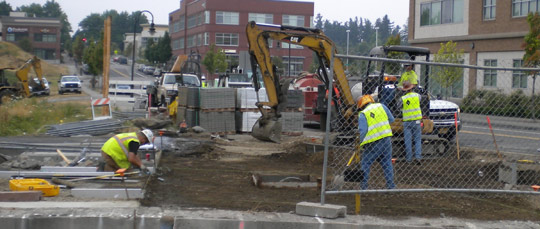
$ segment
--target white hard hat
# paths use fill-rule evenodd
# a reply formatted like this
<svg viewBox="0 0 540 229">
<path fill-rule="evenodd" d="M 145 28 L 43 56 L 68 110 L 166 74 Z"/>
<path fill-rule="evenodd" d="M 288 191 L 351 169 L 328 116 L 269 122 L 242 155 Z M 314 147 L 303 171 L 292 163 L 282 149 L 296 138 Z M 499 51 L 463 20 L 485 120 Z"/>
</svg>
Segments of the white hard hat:
<svg viewBox="0 0 540 229">
<path fill-rule="evenodd" d="M 207 79 L 206 78 L 204 75 L 200 78 L 203 80 Z"/>
<path fill-rule="evenodd" d="M 140 131 L 144 134 L 148 141 L 148 143 L 153 143 L 154 137 L 153 133 L 152 131 L 148 129 L 143 129 L 145 130 Z"/>
</svg>

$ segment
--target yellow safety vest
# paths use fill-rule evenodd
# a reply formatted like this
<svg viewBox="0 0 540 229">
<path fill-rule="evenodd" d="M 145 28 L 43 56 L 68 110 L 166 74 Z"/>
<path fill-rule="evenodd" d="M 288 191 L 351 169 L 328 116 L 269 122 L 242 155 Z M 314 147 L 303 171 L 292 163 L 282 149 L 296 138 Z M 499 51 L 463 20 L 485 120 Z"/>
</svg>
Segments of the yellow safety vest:
<svg viewBox="0 0 540 229">
<path fill-rule="evenodd" d="M 401 97 L 403 106 L 402 110 L 403 116 L 403 121 L 409 121 L 420 120 L 422 117 L 422 111 L 421 113 L 419 94 L 414 92 L 410 92 L 405 95 Z"/>
<path fill-rule="evenodd" d="M 359 115 L 363 113 L 366 118 L 368 127 L 368 131 L 365 136 L 361 144 L 362 145 L 369 143 L 374 142 L 383 138 L 392 136 L 392 132 L 388 118 L 388 117 L 383 107 L 380 103 L 372 103 L 367 106 L 364 110 L 359 113 Z"/>
<path fill-rule="evenodd" d="M 202 82 L 202 87 L 205 88 L 207 87 L 207 83 L 206 82 Z"/>
<path fill-rule="evenodd" d="M 129 133 L 124 133 L 116 135 L 106 141 L 101 150 L 111 157 L 116 163 L 119 167 L 124 168 L 130 168 L 130 163 L 128 160 L 129 147 L 129 143 L 133 141 L 140 143 L 137 136 L 135 132 Z"/>
</svg>

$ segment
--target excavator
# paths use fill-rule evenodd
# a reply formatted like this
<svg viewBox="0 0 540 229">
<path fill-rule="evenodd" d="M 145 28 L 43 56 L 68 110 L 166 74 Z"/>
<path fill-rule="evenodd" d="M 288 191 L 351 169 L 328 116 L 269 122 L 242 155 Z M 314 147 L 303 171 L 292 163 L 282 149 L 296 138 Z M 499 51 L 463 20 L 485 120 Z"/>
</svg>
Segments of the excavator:
<svg viewBox="0 0 540 229">
<path fill-rule="evenodd" d="M 34 91 L 45 90 L 45 84 L 43 80 L 43 76 L 40 59 L 35 56 L 26 61 L 23 65 L 17 68 L 15 74 L 19 81 L 16 85 L 11 85 L 7 82 L 7 78 L 5 75 L 5 70 L 12 70 L 16 68 L 5 66 L 0 66 L 0 105 L 3 101 L 10 100 L 15 96 L 19 96 L 30 97 L 32 92 L 30 90 L 30 85 Z M 38 79 L 39 83 L 36 83 L 33 79 L 28 77 L 31 68 L 33 68 L 36 75 Z"/>
<path fill-rule="evenodd" d="M 357 112 L 356 103 L 352 95 L 344 70 L 342 61 L 337 58 L 332 58 L 332 55 L 337 53 L 335 45 L 332 40 L 325 36 L 321 30 L 308 28 L 279 25 L 259 24 L 252 21 L 247 24 L 246 31 L 248 40 L 251 65 L 254 74 L 258 73 L 256 70 L 259 66 L 268 97 L 268 102 L 258 102 L 256 104 L 262 115 L 253 126 L 252 132 L 252 136 L 260 140 L 276 142 L 280 142 L 280 138 L 282 127 L 279 121 L 281 111 L 283 111 L 285 105 L 287 93 L 290 81 L 286 80 L 280 80 L 276 74 L 276 70 L 271 63 L 270 53 L 268 43 L 269 39 L 285 42 L 306 47 L 315 52 L 318 57 L 319 63 L 318 78 L 325 86 L 325 88 L 329 88 L 330 81 L 328 74 L 328 70 L 333 63 L 335 87 L 339 93 L 340 98 L 338 103 L 338 98 L 334 96 L 335 104 L 338 104 L 337 110 L 339 115 L 347 122 L 344 126 L 352 127 L 354 123 L 354 117 Z M 257 94 L 260 87 L 257 76 L 252 77 Z M 260 27 L 266 27 L 270 29 L 264 30 Z"/>
<path fill-rule="evenodd" d="M 336 109 L 336 118 L 342 121 L 335 131 L 340 134 L 339 138 L 346 144 L 355 142 L 357 130 L 357 117 L 358 111 L 356 102 L 352 94 L 344 69 L 342 61 L 338 58 L 333 58 L 333 54 L 337 54 L 335 44 L 318 29 L 279 25 L 259 24 L 250 21 L 246 28 L 252 69 L 254 73 L 259 66 L 268 97 L 268 102 L 257 102 L 256 104 L 262 115 L 253 126 L 252 136 L 260 140 L 278 142 L 280 141 L 281 127 L 279 120 L 280 114 L 286 101 L 286 95 L 289 81 L 285 80 L 280 81 L 272 64 L 268 44 L 268 39 L 285 42 L 306 47 L 312 50 L 318 56 L 319 66 L 316 76 L 324 85 L 324 89 L 328 91 L 330 83 L 328 71 L 333 64 L 333 80 L 335 93 L 331 98 Z M 402 132 L 402 122 L 400 117 L 396 117 L 395 122 L 391 124 L 393 133 L 398 134 Z M 433 121 L 427 117 L 423 117 L 423 122 L 432 124 L 424 126 L 423 133 L 430 133 L 433 129 Z M 258 77 L 253 77 L 255 89 L 257 93 L 260 87 L 257 81 Z M 376 86 L 383 82 L 382 80 L 373 81 Z M 260 27 L 268 27 L 265 31 Z M 364 94 L 373 92 L 365 91 Z"/>
</svg>

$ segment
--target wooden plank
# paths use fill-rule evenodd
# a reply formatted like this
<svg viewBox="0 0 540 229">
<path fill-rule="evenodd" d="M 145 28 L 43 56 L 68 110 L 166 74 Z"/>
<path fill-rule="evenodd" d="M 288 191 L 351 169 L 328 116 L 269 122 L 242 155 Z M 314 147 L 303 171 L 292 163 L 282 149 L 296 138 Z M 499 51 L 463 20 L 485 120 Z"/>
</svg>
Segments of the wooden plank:
<svg viewBox="0 0 540 229">
<path fill-rule="evenodd" d="M 42 196 L 42 192 L 40 191 L 10 191 L 2 191 L 4 192 L 0 192 L 0 202 L 14 202 L 33 201 L 40 201 Z"/>
</svg>

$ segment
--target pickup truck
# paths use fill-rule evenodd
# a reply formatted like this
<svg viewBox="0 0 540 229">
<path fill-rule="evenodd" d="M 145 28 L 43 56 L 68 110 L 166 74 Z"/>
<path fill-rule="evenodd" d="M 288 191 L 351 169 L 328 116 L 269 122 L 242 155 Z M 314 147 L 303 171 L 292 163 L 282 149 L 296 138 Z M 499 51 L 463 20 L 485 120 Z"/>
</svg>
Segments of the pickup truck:
<svg viewBox="0 0 540 229">
<path fill-rule="evenodd" d="M 163 73 L 161 77 L 156 81 L 155 86 L 157 90 L 156 95 L 157 103 L 162 106 L 165 106 L 171 102 L 171 98 L 173 98 L 178 95 L 178 86 L 198 87 L 202 86 L 201 85 L 200 81 L 197 75 L 193 74 L 179 73 Z"/>
</svg>

